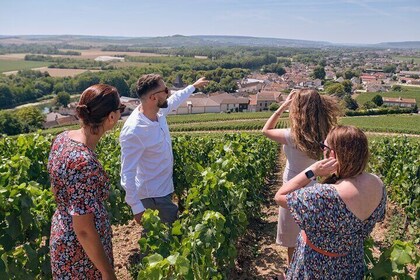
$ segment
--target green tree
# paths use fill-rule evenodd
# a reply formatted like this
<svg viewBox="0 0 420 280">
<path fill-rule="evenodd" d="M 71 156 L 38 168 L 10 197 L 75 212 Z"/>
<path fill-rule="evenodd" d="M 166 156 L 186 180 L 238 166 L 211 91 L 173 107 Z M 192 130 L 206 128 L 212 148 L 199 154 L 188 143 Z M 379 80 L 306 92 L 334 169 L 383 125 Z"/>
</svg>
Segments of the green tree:
<svg viewBox="0 0 420 280">
<path fill-rule="evenodd" d="M 402 91 L 402 87 L 399 85 L 393 85 L 391 89 L 392 91 L 396 91 L 401 92 Z"/>
<path fill-rule="evenodd" d="M 344 86 L 340 83 L 335 83 L 328 85 L 325 89 L 326 93 L 330 94 L 331 95 L 335 95 L 341 98 L 345 93 Z"/>
<path fill-rule="evenodd" d="M 372 101 L 368 101 L 364 103 L 362 107 L 365 109 L 370 109 L 375 108 L 378 106 Z"/>
<path fill-rule="evenodd" d="M 386 73 L 395 73 L 396 69 L 396 65 L 391 64 L 387 64 L 389 65 L 385 65 L 383 68 L 383 71 Z"/>
<path fill-rule="evenodd" d="M 350 69 L 349 69 L 345 70 L 345 71 L 343 75 L 344 78 L 349 80 L 353 78 L 353 77 L 357 77 L 360 75 L 357 72 Z"/>
<path fill-rule="evenodd" d="M 12 92 L 12 91 L 8 85 L 4 84 L 0 84 L 0 108 L 4 108 L 11 107 L 15 102 L 15 97 Z"/>
<path fill-rule="evenodd" d="M 262 72 L 267 73 L 276 73 L 281 76 L 282 75 L 286 73 L 285 69 L 279 64 L 277 63 L 272 63 L 274 64 L 264 65 L 262 68 Z"/>
<path fill-rule="evenodd" d="M 81 93 L 87 88 L 95 84 L 98 84 L 100 80 L 98 76 L 90 73 L 88 74 L 86 74 L 78 76 L 75 82 L 75 88 L 76 92 L 80 92 Z"/>
<path fill-rule="evenodd" d="M 52 91 L 52 86 L 51 84 L 44 81 L 36 81 L 34 84 L 35 89 L 39 90 L 42 94 L 42 95 L 46 95 L 51 93 Z"/>
<path fill-rule="evenodd" d="M 383 104 L 383 99 L 381 95 L 378 94 L 376 95 L 372 98 L 372 102 L 378 106 L 382 106 Z"/>
<path fill-rule="evenodd" d="M 12 113 L 8 112 L 0 112 L 0 132 L 1 134 L 14 135 L 18 134 L 22 132 L 22 125 L 18 118 L 12 115 Z"/>
<path fill-rule="evenodd" d="M 24 133 L 25 132 L 29 132 L 34 131 L 38 129 L 41 129 L 44 121 L 45 120 L 45 116 L 40 110 L 33 106 L 29 106 L 23 108 L 16 111 L 16 116 L 22 124 Z"/>
<path fill-rule="evenodd" d="M 340 84 L 342 84 L 344 88 L 344 92 L 347 92 L 345 93 L 351 94 L 352 92 L 352 82 L 349 80 L 345 80 Z"/>
<path fill-rule="evenodd" d="M 118 72 L 113 72 L 111 73 L 106 73 L 101 79 L 101 83 L 108 84 L 117 88 L 118 91 L 121 96 L 130 96 L 130 89 L 126 82 L 122 73 Z"/>
<path fill-rule="evenodd" d="M 279 104 L 277 103 L 271 103 L 269 107 L 270 112 L 271 111 L 275 111 L 279 108 Z"/>
<path fill-rule="evenodd" d="M 66 92 L 59 92 L 56 97 L 56 104 L 59 105 L 61 104 L 62 106 L 67 107 L 67 106 L 70 102 L 70 94 L 69 94 Z"/>
<path fill-rule="evenodd" d="M 319 65 L 320 66 L 317 66 L 314 70 L 312 74 L 312 77 L 316 79 L 322 79 L 322 81 L 325 77 L 326 73 L 324 67 Z"/>
<path fill-rule="evenodd" d="M 358 109 L 358 104 L 349 94 L 345 94 L 345 95 L 343 99 L 344 104 L 347 109 L 354 110 Z"/>
</svg>

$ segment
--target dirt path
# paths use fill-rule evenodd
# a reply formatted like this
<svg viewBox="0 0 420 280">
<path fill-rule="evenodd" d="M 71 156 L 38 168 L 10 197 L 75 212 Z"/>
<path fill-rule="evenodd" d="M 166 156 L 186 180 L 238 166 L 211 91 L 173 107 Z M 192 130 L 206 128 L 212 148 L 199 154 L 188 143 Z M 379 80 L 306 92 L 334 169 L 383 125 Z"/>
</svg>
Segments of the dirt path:
<svg viewBox="0 0 420 280">
<path fill-rule="evenodd" d="M 275 243 L 277 227 L 278 212 L 278 208 L 273 199 L 275 194 L 282 182 L 282 174 L 286 159 L 281 153 L 273 176 L 267 181 L 266 190 L 263 195 L 266 202 L 262 210 L 263 216 L 259 221 L 251 221 L 247 232 L 242 240 L 238 244 L 239 249 L 237 266 L 232 279 L 269 279 L 273 276 L 277 275 L 287 267 L 287 252 L 286 248 L 280 246 Z"/>
<path fill-rule="evenodd" d="M 138 240 L 140 239 L 141 231 L 141 227 L 134 222 L 135 221 L 130 221 L 128 225 L 113 226 L 113 247 L 115 268 L 117 277 L 120 280 L 131 280 L 130 274 L 128 270 L 128 265 L 134 259 L 138 256 L 139 250 Z"/>
</svg>

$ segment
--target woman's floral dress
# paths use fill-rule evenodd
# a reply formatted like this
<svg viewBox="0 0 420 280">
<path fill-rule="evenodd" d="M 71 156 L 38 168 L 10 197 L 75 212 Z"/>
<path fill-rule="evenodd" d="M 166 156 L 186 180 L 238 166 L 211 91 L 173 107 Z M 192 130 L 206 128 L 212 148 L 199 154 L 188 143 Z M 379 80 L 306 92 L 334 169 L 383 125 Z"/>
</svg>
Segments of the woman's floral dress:
<svg viewBox="0 0 420 280">
<path fill-rule="evenodd" d="M 301 229 L 305 231 L 309 241 L 317 247 L 327 252 L 347 255 L 339 257 L 330 257 L 317 252 L 310 248 L 303 240 L 300 233 L 297 240 L 297 247 L 294 253 L 291 265 L 287 273 L 287 279 L 363 279 L 364 273 L 364 241 L 369 235 L 377 222 L 383 220 L 385 215 L 386 197 L 385 187 L 380 203 L 368 219 L 361 221 L 348 209 L 338 194 L 334 186 L 327 184 L 315 184 L 314 186 L 302 188 L 287 195 L 287 203 L 292 215 Z"/>
<path fill-rule="evenodd" d="M 48 167 L 53 191 L 57 205 L 57 208 L 52 218 L 50 248 L 52 273 L 54 279 L 101 279 L 101 274 L 90 260 L 79 242 L 73 229 L 72 216 L 93 213 L 95 225 L 107 255 L 111 264 L 113 264 L 112 239 L 112 232 L 108 215 L 104 203 L 109 194 L 109 180 L 101 165 L 98 161 L 95 152 L 82 143 L 73 140 L 68 137 L 68 132 L 63 132 L 57 136 L 52 145 L 49 157 Z"/>
</svg>

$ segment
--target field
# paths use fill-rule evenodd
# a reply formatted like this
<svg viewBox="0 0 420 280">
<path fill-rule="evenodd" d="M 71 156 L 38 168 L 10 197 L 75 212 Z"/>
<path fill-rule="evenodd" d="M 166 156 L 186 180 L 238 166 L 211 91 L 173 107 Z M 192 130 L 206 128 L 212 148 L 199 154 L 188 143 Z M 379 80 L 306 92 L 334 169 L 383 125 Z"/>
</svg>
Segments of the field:
<svg viewBox="0 0 420 280">
<path fill-rule="evenodd" d="M 0 73 L 7 75 L 16 74 L 18 70 L 25 70 L 32 69 L 47 72 L 54 77 L 65 77 L 69 76 L 72 77 L 87 71 L 82 69 L 51 69 L 46 67 L 50 64 L 50 62 L 32 61 L 25 61 L 24 58 L 27 53 L 20 53 L 16 54 L 10 54 L 0 55 Z M 67 57 L 73 59 L 87 59 L 92 60 L 99 56 L 121 56 L 125 55 L 132 56 L 145 56 L 149 57 L 166 56 L 166 55 L 152 53 L 130 52 L 101 51 L 100 49 L 90 49 L 88 50 L 74 50 L 81 53 L 81 56 L 58 55 L 49 55 L 53 57 Z M 139 67 L 147 65 L 149 63 L 123 62 L 114 62 L 110 64 L 116 67 L 128 67 L 132 66 Z M 94 72 L 100 70 L 92 70 Z"/>
<path fill-rule="evenodd" d="M 365 102 L 370 101 L 371 101 L 374 96 L 379 94 L 383 97 L 389 97 L 396 98 L 400 97 L 405 98 L 412 98 L 416 99 L 417 104 L 420 108 L 420 87 L 403 87 L 403 91 L 399 92 L 392 92 L 394 91 L 386 92 L 381 92 L 363 93 L 357 96 L 356 100 L 360 106 L 364 104 Z"/>
<path fill-rule="evenodd" d="M 415 57 L 399 56 L 394 56 L 393 58 L 394 60 L 398 60 L 402 61 L 411 62 L 411 60 L 414 60 L 415 63 L 420 64 L 420 59 L 419 57 Z"/>
<path fill-rule="evenodd" d="M 6 60 L 0 59 L 0 73 L 13 71 L 22 70 L 26 70 L 40 67 L 44 67 L 48 65 L 50 63 L 46 62 L 31 61 L 17 60 Z"/>
<path fill-rule="evenodd" d="M 88 50 L 73 50 L 81 53 L 81 56 L 74 56 L 75 58 L 88 59 L 93 59 L 99 56 L 116 56 L 120 55 L 137 56 L 145 56 L 149 57 L 158 56 L 166 56 L 168 55 L 152 53 L 132 52 L 125 52 L 107 51 L 103 51 L 99 49 L 90 49 Z"/>
<path fill-rule="evenodd" d="M 352 125 L 357 126 L 367 131 L 382 132 L 403 133 L 420 134 L 420 113 L 415 115 L 394 115 L 372 116 L 345 117 L 340 119 L 340 123 L 346 125 Z"/>
<path fill-rule="evenodd" d="M 168 124 L 171 132 L 181 133 L 208 134 L 223 134 L 230 131 L 243 131 L 259 133 L 268 118 L 272 114 L 269 112 L 257 112 L 253 113 L 214 114 L 180 115 L 172 115 L 168 117 Z M 420 135 L 420 114 L 413 115 L 391 115 L 369 116 L 347 117 L 340 118 L 339 123 L 345 125 L 354 125 L 360 127 L 365 131 L 373 134 L 377 133 L 403 133 L 407 134 Z M 78 126 L 70 126 L 57 127 L 42 131 L 42 135 L 50 133 L 55 134 L 68 129 L 74 129 Z M 288 127 L 288 121 L 286 116 L 279 120 L 278 127 Z M 121 125 L 125 121 L 121 120 Z"/>
</svg>

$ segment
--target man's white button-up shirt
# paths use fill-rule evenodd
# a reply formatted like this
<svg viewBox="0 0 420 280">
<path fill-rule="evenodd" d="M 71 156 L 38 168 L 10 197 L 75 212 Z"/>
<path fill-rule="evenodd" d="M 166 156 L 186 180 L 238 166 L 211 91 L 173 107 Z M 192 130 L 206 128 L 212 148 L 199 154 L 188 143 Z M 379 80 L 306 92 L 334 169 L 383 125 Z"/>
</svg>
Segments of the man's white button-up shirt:
<svg viewBox="0 0 420 280">
<path fill-rule="evenodd" d="M 195 90 L 194 86 L 190 85 L 184 89 L 173 93 L 168 99 L 168 107 L 160 109 L 158 113 L 158 121 L 150 121 L 145 115 L 140 112 L 138 107 L 134 110 L 126 121 L 120 133 L 121 155 L 121 184 L 126 192 L 126 201 L 131 207 L 134 215 L 144 211 L 145 209 L 140 199 L 166 196 L 174 191 L 173 178 L 173 157 L 171 139 L 166 119 L 167 114 L 173 110 L 176 110 Z"/>
</svg>

